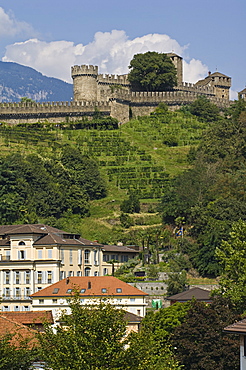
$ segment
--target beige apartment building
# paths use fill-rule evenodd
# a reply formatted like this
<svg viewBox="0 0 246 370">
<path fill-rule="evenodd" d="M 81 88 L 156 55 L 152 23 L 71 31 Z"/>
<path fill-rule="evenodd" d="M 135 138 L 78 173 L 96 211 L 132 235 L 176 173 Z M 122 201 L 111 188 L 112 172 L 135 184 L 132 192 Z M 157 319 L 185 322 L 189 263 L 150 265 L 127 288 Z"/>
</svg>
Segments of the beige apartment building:
<svg viewBox="0 0 246 370">
<path fill-rule="evenodd" d="M 0 304 L 1 311 L 27 311 L 32 309 L 30 295 L 42 289 L 67 277 L 78 276 L 100 276 L 111 274 L 113 265 L 108 262 L 112 259 L 117 261 L 114 265 L 115 270 L 124 262 L 138 255 L 138 251 L 124 246 L 107 246 L 81 238 L 79 234 L 70 233 L 48 226 L 41 224 L 28 224 L 24 225 L 6 225 L 0 226 L 0 296 L 2 300 Z"/>
</svg>

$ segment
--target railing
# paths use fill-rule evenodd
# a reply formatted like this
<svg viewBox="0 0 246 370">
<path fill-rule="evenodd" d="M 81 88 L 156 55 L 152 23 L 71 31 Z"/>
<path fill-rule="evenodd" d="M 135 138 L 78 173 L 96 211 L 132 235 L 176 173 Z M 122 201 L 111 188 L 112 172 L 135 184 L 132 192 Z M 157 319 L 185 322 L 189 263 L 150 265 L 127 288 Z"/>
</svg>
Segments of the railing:
<svg viewBox="0 0 246 370">
<path fill-rule="evenodd" d="M 1 297 L 3 301 L 8 300 L 30 300 L 31 298 L 29 296 L 25 295 L 5 295 Z"/>
</svg>

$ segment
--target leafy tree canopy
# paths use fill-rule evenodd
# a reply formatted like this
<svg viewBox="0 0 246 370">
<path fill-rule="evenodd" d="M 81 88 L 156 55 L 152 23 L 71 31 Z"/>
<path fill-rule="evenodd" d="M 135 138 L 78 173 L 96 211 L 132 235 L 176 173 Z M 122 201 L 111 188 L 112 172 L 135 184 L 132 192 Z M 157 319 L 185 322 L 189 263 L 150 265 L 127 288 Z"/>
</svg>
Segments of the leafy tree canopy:
<svg viewBox="0 0 246 370">
<path fill-rule="evenodd" d="M 177 83 L 176 73 L 176 69 L 170 58 L 166 54 L 155 52 L 147 52 L 143 54 L 136 54 L 131 61 L 129 67 L 130 71 L 128 77 L 133 89 L 137 91 L 162 91 L 168 88 L 173 88 Z"/>
<path fill-rule="evenodd" d="M 228 240 L 223 240 L 220 246 L 216 248 L 216 255 L 222 267 L 222 274 L 220 280 L 220 287 L 218 291 L 222 295 L 231 299 L 237 309 L 242 312 L 245 311 L 246 303 L 246 222 L 241 220 L 233 223 Z"/>
<path fill-rule="evenodd" d="M 224 328 L 239 319 L 238 315 L 233 313 L 227 301 L 222 299 L 215 299 L 210 306 L 202 302 L 192 301 L 190 308 L 183 323 L 175 328 L 172 339 L 172 344 L 176 349 L 175 351 L 177 358 L 186 370 L 200 369 L 212 370 L 216 369 L 221 370 L 232 370 L 239 369 L 239 340 L 238 336 L 228 335 L 223 332 Z"/>
</svg>

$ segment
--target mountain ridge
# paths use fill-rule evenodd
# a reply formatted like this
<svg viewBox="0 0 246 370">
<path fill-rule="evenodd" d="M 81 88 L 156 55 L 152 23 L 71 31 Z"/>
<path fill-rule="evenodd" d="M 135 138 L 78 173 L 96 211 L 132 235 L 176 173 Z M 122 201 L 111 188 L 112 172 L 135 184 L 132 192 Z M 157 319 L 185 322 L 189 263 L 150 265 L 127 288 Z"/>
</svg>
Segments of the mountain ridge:
<svg viewBox="0 0 246 370">
<path fill-rule="evenodd" d="M 27 97 L 37 102 L 60 101 L 70 101 L 73 97 L 73 85 L 56 78 L 44 76 L 43 74 L 30 67 L 25 66 L 14 62 L 4 62 L 0 61 L 0 102 L 4 103 L 7 102 L 19 102 L 22 97 Z"/>
</svg>

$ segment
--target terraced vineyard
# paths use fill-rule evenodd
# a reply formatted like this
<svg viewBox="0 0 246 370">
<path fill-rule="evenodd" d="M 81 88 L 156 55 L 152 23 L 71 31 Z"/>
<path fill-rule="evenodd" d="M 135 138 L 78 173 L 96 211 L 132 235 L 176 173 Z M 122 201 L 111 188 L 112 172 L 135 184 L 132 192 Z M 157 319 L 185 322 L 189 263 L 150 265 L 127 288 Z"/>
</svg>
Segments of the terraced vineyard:
<svg viewBox="0 0 246 370">
<path fill-rule="evenodd" d="M 107 184 L 108 194 L 106 198 L 92 202 L 90 219 L 83 220 L 83 224 L 88 226 L 88 221 L 94 229 L 99 224 L 105 228 L 105 219 L 119 218 L 119 204 L 126 198 L 129 191 L 136 191 L 142 203 L 156 203 L 162 195 L 165 187 L 165 181 L 189 167 L 187 156 L 191 146 L 196 146 L 206 125 L 197 121 L 194 117 L 178 112 L 173 113 L 169 112 L 164 115 L 154 115 L 133 120 L 121 126 L 116 130 L 92 130 L 70 129 L 65 123 L 63 127 L 51 124 L 22 127 L 7 128 L 1 125 L 0 132 L 2 153 L 11 151 L 36 152 L 44 158 L 49 157 L 58 158 L 61 152 L 61 148 L 65 145 L 79 147 L 84 154 L 94 158 L 97 162 L 100 170 Z M 85 235 L 84 230 L 82 234 L 86 237 L 92 236 L 90 232 Z"/>
</svg>

